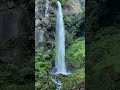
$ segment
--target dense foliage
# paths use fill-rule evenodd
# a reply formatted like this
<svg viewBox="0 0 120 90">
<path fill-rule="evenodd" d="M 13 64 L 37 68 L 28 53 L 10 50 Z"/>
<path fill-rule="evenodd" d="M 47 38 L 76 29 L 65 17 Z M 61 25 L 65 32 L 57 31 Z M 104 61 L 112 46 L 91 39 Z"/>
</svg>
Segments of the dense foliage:
<svg viewBox="0 0 120 90">
<path fill-rule="evenodd" d="M 84 67 L 85 61 L 84 63 L 85 55 L 85 40 L 84 33 L 85 35 L 84 28 L 84 12 L 78 12 L 80 13 L 72 14 L 66 14 L 64 13 L 65 34 L 66 42 L 65 41 L 66 51 L 66 55 L 65 55 L 67 67 L 67 68 L 73 73 L 67 76 L 62 75 L 58 76 L 58 80 L 59 79 L 63 82 L 64 86 L 63 86 L 62 90 L 67 90 L 74 89 L 80 86 L 81 83 L 84 83 L 85 75 L 85 71 Z M 44 41 L 45 41 L 44 44 L 43 48 L 45 49 L 40 50 L 40 48 L 37 48 L 36 51 L 35 59 L 35 63 L 36 75 L 35 73 L 36 79 L 36 83 L 35 85 L 37 90 L 55 90 L 56 88 L 55 84 L 52 82 L 51 77 L 53 76 L 49 75 L 49 71 L 54 67 L 55 59 L 55 35 L 54 37 L 55 31 L 55 25 L 56 19 L 55 14 L 51 14 L 52 11 L 49 11 L 50 14 L 49 21 L 46 17 L 42 16 L 40 22 L 41 20 L 41 30 L 45 30 L 46 33 Z M 64 8 L 63 9 L 68 5 L 70 5 L 70 2 L 68 2 L 72 0 L 60 0 L 61 3 Z M 56 8 L 56 4 L 57 0 L 52 0 L 51 3 L 53 10 Z M 42 47 L 42 44 L 40 44 L 39 47 Z M 47 23 L 47 27 L 46 25 Z M 44 7 L 44 4 L 43 5 Z"/>
<path fill-rule="evenodd" d="M 34 2 L 33 0 L 29 0 L 29 2 L 24 0 L 0 0 L 0 90 L 33 90 L 34 88 L 34 34 Z M 26 4 L 27 2 L 27 6 Z"/>
<path fill-rule="evenodd" d="M 120 88 L 120 71 L 119 73 L 120 67 L 120 60 L 119 62 L 120 54 L 120 47 L 119 49 L 120 42 L 119 44 L 120 38 L 119 39 L 120 35 L 120 19 L 119 14 L 120 16 L 119 9 L 120 8 L 117 0 L 116 1 L 112 0 L 102 0 L 104 1 L 96 0 L 87 0 L 86 4 L 86 29 L 87 27 L 86 34 L 86 85 L 88 90 L 119 90 Z"/>
</svg>

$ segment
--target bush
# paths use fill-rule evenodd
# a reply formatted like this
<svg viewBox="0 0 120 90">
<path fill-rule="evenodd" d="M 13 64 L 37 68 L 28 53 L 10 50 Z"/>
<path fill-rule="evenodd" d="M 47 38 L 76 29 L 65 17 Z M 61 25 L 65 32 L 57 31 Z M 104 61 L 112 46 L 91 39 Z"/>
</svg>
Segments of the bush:
<svg viewBox="0 0 120 90">
<path fill-rule="evenodd" d="M 76 39 L 72 45 L 67 49 L 66 54 L 66 59 L 70 65 L 70 68 L 73 69 L 77 69 L 78 68 L 79 69 L 83 67 L 84 67 L 84 62 L 85 64 L 84 60 L 85 56 L 85 39 L 83 38 L 80 38 Z"/>
</svg>

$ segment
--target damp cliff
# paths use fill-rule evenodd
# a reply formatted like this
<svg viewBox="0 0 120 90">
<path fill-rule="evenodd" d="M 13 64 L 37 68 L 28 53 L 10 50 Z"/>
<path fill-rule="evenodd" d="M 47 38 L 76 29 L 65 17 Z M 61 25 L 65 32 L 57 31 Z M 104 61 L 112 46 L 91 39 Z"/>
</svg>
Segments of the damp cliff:
<svg viewBox="0 0 120 90">
<path fill-rule="evenodd" d="M 28 89 L 32 89 L 33 90 L 34 88 L 31 83 L 34 83 L 34 73 L 30 73 L 33 72 L 34 72 L 34 63 L 30 63 L 34 60 L 30 58 L 33 58 L 34 56 L 34 34 L 34 0 L 29 0 L 29 3 L 28 0 L 24 1 L 25 0 L 1 0 L 0 3 L 0 79 L 0 89 L 3 90 L 11 90 L 20 88 L 20 89 L 24 90 Z M 28 80 L 27 76 L 28 78 L 29 76 L 29 82 Z M 27 70 L 28 72 L 25 71 Z M 27 2 L 27 6 L 26 4 Z"/>
<path fill-rule="evenodd" d="M 84 88 L 82 84 L 82 88 L 80 87 L 82 82 L 84 82 L 84 68 L 85 48 L 85 44 L 84 33 L 85 35 L 84 26 L 84 20 L 85 14 L 84 16 L 85 6 L 85 1 L 83 0 L 59 0 L 61 4 L 62 8 L 63 18 L 64 22 L 65 36 L 65 45 L 64 43 L 61 44 L 62 40 L 62 38 L 58 38 L 60 39 L 60 43 L 62 46 L 64 44 L 65 50 L 65 60 L 66 66 L 68 70 L 72 71 L 72 74 L 71 74 L 67 76 L 62 75 L 58 76 L 58 78 L 63 84 L 63 88 L 62 86 L 61 90 L 76 90 L 81 88 L 83 90 Z M 46 90 L 54 90 L 56 89 L 56 85 L 52 82 L 51 77 L 51 75 L 49 75 L 49 71 L 51 71 L 57 64 L 55 65 L 56 52 L 55 47 L 56 49 L 56 18 L 57 20 L 56 16 L 57 12 L 56 13 L 57 7 L 57 0 L 36 0 L 36 25 L 36 50 L 35 65 L 36 71 L 36 89 L 39 90 L 41 89 Z M 61 30 L 60 34 L 62 32 Z M 61 52 L 61 51 L 62 50 L 58 51 Z M 60 60 L 59 60 L 60 62 L 62 61 Z M 63 27 L 58 27 L 61 28 Z"/>
</svg>

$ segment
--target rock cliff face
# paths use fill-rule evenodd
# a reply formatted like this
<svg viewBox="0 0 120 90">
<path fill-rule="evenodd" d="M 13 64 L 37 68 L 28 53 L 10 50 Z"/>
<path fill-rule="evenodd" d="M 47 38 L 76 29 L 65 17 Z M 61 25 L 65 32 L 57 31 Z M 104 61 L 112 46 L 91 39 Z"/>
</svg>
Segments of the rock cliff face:
<svg viewBox="0 0 120 90">
<path fill-rule="evenodd" d="M 55 3 L 53 6 L 53 1 L 51 0 L 36 0 L 35 3 L 36 7 L 35 5 L 35 19 L 36 19 L 35 23 L 36 29 L 35 27 L 36 33 L 35 31 L 36 37 L 36 48 L 37 46 L 38 48 L 38 43 L 44 43 L 44 45 L 47 44 L 47 42 L 48 41 L 48 46 L 49 44 L 52 45 L 49 43 L 49 39 L 52 40 L 50 39 L 54 38 L 55 24 L 55 12 L 56 14 L 55 9 L 56 11 Z M 84 4 L 82 0 L 68 0 L 64 6 L 63 4 L 63 13 L 64 15 L 68 15 L 70 16 L 79 14 L 80 12 L 84 12 Z M 49 15 L 48 16 L 48 17 L 45 16 L 46 10 L 47 9 L 49 10 L 47 10 Z M 47 6 L 48 5 L 46 8 L 46 2 L 47 4 L 48 2 Z M 42 47 L 42 45 L 39 45 L 40 46 Z M 47 41 L 45 41 L 46 40 L 47 38 Z M 42 39 L 43 41 L 41 41 Z M 40 36 L 42 37 L 39 37 Z M 51 37 L 53 38 L 50 38 Z M 44 40 L 43 39 L 44 37 Z"/>
<path fill-rule="evenodd" d="M 36 40 L 36 62 L 35 60 L 36 65 L 36 69 L 37 77 L 36 84 L 36 88 L 38 88 L 38 90 L 42 88 L 46 88 L 42 90 L 55 90 L 55 87 L 52 81 L 48 72 L 56 65 L 54 65 L 55 61 L 55 35 L 56 17 L 56 8 L 57 8 L 56 4 L 57 0 L 36 0 L 36 8 L 35 12 L 36 12 L 35 20 L 36 20 L 35 26 L 36 26 L 35 30 Z M 74 70 L 77 68 L 81 69 L 79 71 L 79 72 L 68 77 L 61 76 L 60 79 L 64 84 L 66 86 L 61 89 L 64 90 L 76 90 L 81 88 L 80 86 L 80 82 L 82 81 L 84 77 L 84 68 L 83 70 L 84 64 L 84 41 L 85 41 L 84 36 L 84 0 L 58 0 L 61 2 L 63 11 L 63 16 L 65 28 L 65 44 L 66 54 L 65 59 L 66 57 L 66 63 L 67 61 L 71 64 L 67 65 L 69 68 Z M 83 74 L 81 77 L 79 74 L 79 73 Z M 41 81 L 44 84 L 40 84 Z M 83 90 L 83 85 L 82 88 Z M 47 16 L 46 14 L 47 12 Z"/>
<path fill-rule="evenodd" d="M 83 9 L 79 0 L 72 0 L 68 1 L 68 3 L 63 9 L 64 14 L 79 14 L 77 13 L 82 12 Z"/>
<path fill-rule="evenodd" d="M 34 72 L 34 63 L 30 63 L 35 61 L 32 59 L 34 56 L 34 19 L 34 0 L 0 0 L 0 71 L 1 69 L 0 76 L 0 89 L 7 90 L 7 89 L 9 90 L 15 88 L 21 88 L 22 90 L 27 89 L 23 86 L 23 88 L 18 86 L 20 85 L 21 86 L 30 83 L 34 82 L 34 74 L 35 73 L 31 73 L 32 70 Z M 26 72 L 26 75 L 25 72 L 26 70 L 24 69 L 28 69 L 29 67 L 31 71 L 30 72 Z M 28 77 L 26 76 L 29 76 L 29 82 L 28 79 L 27 79 Z M 27 6 L 26 4 L 27 2 Z"/>
</svg>

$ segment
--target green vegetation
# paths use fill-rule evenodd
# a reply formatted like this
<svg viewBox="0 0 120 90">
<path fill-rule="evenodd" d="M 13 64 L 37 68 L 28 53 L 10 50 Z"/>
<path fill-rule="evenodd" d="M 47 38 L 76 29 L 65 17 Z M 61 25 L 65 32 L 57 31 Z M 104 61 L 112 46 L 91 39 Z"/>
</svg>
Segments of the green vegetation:
<svg viewBox="0 0 120 90">
<path fill-rule="evenodd" d="M 86 43 L 86 82 L 89 87 L 87 88 L 90 90 L 119 90 L 120 88 L 120 59 L 119 61 L 120 55 L 120 47 L 119 49 L 120 43 L 120 26 L 118 21 L 120 20 L 119 13 L 118 14 L 119 10 L 118 7 L 120 6 L 116 3 L 118 3 L 118 1 L 115 1 L 115 2 L 112 0 L 111 3 L 108 1 L 102 2 L 104 1 L 91 0 L 89 0 L 85 3 L 87 4 L 86 9 L 87 10 L 86 17 L 86 39 L 87 40 Z M 111 8 L 108 7 L 110 6 Z M 110 12 L 115 12 L 113 13 Z"/>
<path fill-rule="evenodd" d="M 89 71 L 87 71 L 88 76 L 89 75 L 93 75 L 88 77 L 89 83 L 91 83 L 92 88 L 98 89 L 96 88 L 100 87 L 99 88 L 98 90 L 106 89 L 104 90 L 106 90 L 111 87 L 114 90 L 114 88 L 119 87 L 120 82 L 116 82 L 118 79 L 119 81 L 120 70 L 119 72 L 120 63 L 119 59 L 120 57 L 119 40 L 118 36 L 119 37 L 120 37 L 119 30 L 117 27 L 113 26 L 108 26 L 110 27 L 101 28 L 102 32 L 98 31 L 97 35 L 95 36 L 94 40 L 91 44 L 90 49 L 89 47 L 90 52 L 91 50 L 93 51 L 88 53 L 89 55 L 89 61 L 86 62 L 87 66 L 87 68 L 90 67 Z M 91 74 L 91 72 L 94 72 L 94 74 Z M 100 84 L 96 84 L 97 81 Z M 111 37 L 112 35 L 112 39 Z M 104 81 L 104 85 L 103 83 Z M 114 86 L 111 86 L 112 85 Z"/>
<path fill-rule="evenodd" d="M 85 63 L 84 61 L 85 55 L 85 42 L 84 38 L 80 38 L 76 39 L 73 43 L 74 44 L 69 47 L 68 48 L 66 52 L 66 59 L 69 63 L 71 66 L 73 70 L 79 68 L 77 69 L 82 68 L 83 68 Z"/>
<path fill-rule="evenodd" d="M 63 83 L 64 85 L 62 89 L 60 90 L 69 90 L 73 88 L 77 88 L 83 81 L 84 83 L 85 77 L 85 61 L 84 63 L 85 57 L 85 41 L 84 22 L 84 18 L 85 16 L 83 11 L 83 13 L 79 12 L 81 13 L 73 14 L 64 14 L 65 33 L 66 43 L 65 41 L 66 51 L 65 57 L 68 70 L 69 70 L 73 73 L 67 76 L 61 75 L 56 78 L 60 79 Z M 52 82 L 51 77 L 51 75 L 49 75 L 49 71 L 54 67 L 55 59 L 55 36 L 54 38 L 55 30 L 55 23 L 56 19 L 55 15 L 51 15 L 53 16 L 50 16 L 50 20 L 47 21 L 45 17 L 42 17 L 41 22 L 43 22 L 42 25 L 42 29 L 45 28 L 46 28 L 46 39 L 44 46 L 43 45 L 44 50 L 36 49 L 35 60 L 35 72 L 36 70 L 35 77 L 36 82 L 35 86 L 37 90 L 54 90 L 56 89 L 56 85 Z M 63 7 L 69 5 L 67 4 L 71 4 L 67 2 L 71 0 L 60 0 L 60 3 L 61 1 Z M 52 8 L 55 8 L 56 2 L 58 0 L 52 0 L 51 5 Z M 47 27 L 46 27 L 46 23 L 47 25 Z"/>
</svg>

